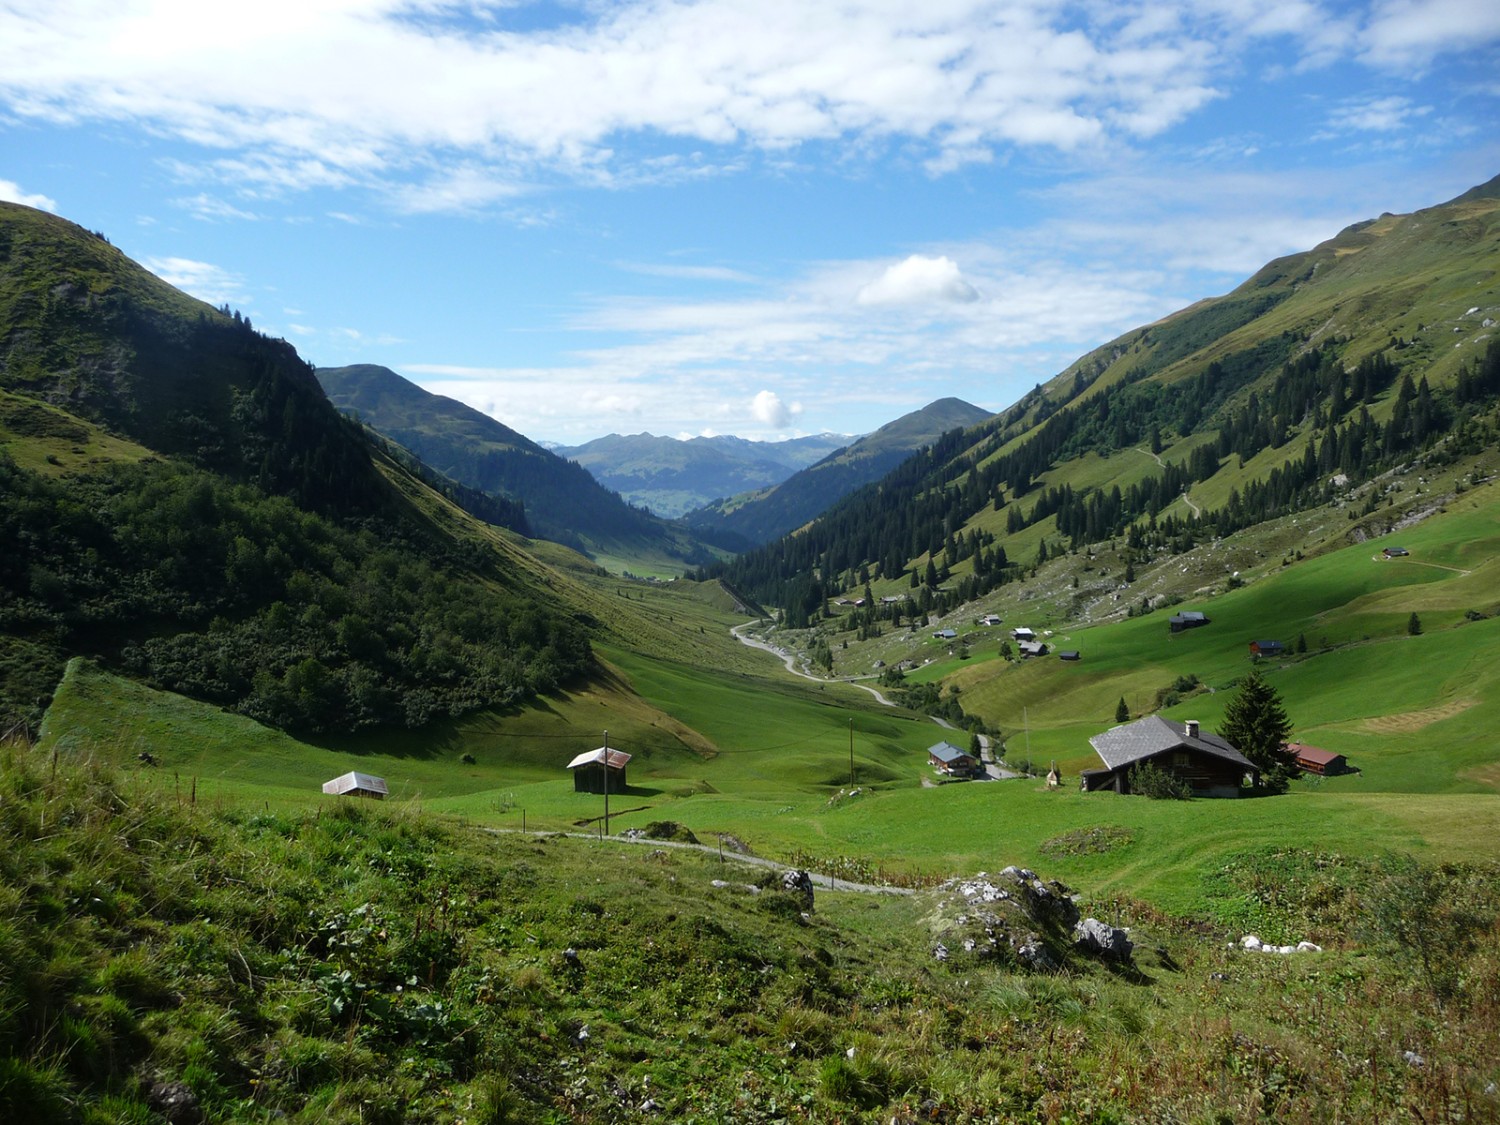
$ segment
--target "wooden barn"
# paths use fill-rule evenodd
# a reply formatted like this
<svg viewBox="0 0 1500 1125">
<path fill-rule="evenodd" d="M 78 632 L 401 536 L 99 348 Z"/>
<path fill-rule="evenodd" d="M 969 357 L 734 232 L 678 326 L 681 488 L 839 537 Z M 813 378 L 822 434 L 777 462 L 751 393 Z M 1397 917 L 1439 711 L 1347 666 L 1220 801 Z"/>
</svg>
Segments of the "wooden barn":
<svg viewBox="0 0 1500 1125">
<path fill-rule="evenodd" d="M 1345 755 L 1300 743 L 1287 743 L 1285 749 L 1287 755 L 1301 770 L 1320 775 L 1333 775 L 1348 772 L 1349 768 Z"/>
<path fill-rule="evenodd" d="M 1178 722 L 1154 715 L 1110 729 L 1089 740 L 1105 767 L 1084 771 L 1080 784 L 1085 791 L 1111 790 L 1122 794 L 1130 792 L 1129 773 L 1134 766 L 1148 762 L 1188 783 L 1197 797 L 1237 797 L 1247 774 L 1253 778 L 1259 770 L 1230 743 L 1216 735 L 1202 732 L 1197 721 Z"/>
<path fill-rule="evenodd" d="M 980 764 L 974 756 L 944 740 L 929 747 L 929 762 L 932 767 L 942 773 L 958 776 L 970 775 L 979 772 Z"/>
<path fill-rule="evenodd" d="M 625 792 L 627 786 L 626 766 L 633 755 L 615 749 L 602 747 L 578 755 L 570 761 L 567 768 L 572 771 L 575 791 L 600 794 Z"/>
<path fill-rule="evenodd" d="M 1175 633 L 1190 629 L 1204 626 L 1210 623 L 1209 618 L 1203 613 L 1199 611 L 1186 611 L 1175 614 L 1169 618 L 1169 631 Z"/>
<path fill-rule="evenodd" d="M 388 787 L 384 778 L 356 771 L 351 771 L 322 784 L 322 792 L 331 795 L 363 797 L 379 800 L 384 799 L 388 794 Z"/>
</svg>

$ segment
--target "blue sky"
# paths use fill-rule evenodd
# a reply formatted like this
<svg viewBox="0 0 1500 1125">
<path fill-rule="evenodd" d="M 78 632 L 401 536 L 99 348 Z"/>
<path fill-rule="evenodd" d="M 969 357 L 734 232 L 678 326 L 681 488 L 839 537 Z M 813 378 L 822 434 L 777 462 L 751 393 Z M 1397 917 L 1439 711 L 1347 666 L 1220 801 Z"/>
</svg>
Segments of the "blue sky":
<svg viewBox="0 0 1500 1125">
<path fill-rule="evenodd" d="M 1437 204 L 1500 172 L 1500 5 L 1491 0 L 1032 2 L 965 0 L 726 0 L 532 4 L 406 0 L 0 0 L 0 197 L 46 208 L 98 231 L 166 279 L 215 304 L 230 303 L 316 364 L 377 363 L 485 411 L 535 439 L 575 444 L 612 432 L 781 438 L 824 430 L 858 434 L 950 394 L 997 411 L 1112 336 L 1235 285 L 1271 257 L 1310 247 L 1355 220 Z"/>
</svg>

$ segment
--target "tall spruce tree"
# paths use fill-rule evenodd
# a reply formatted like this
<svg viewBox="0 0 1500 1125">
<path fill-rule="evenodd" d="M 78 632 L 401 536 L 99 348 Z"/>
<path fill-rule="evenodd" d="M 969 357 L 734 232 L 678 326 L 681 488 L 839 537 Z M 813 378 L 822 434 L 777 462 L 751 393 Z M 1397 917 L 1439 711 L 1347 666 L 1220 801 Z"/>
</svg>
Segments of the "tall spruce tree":
<svg viewBox="0 0 1500 1125">
<path fill-rule="evenodd" d="M 1271 788 L 1283 788 L 1288 769 L 1281 750 L 1293 728 L 1279 694 L 1258 672 L 1252 672 L 1226 707 L 1224 722 L 1217 733 L 1233 745 L 1261 771 L 1261 783 Z"/>
</svg>

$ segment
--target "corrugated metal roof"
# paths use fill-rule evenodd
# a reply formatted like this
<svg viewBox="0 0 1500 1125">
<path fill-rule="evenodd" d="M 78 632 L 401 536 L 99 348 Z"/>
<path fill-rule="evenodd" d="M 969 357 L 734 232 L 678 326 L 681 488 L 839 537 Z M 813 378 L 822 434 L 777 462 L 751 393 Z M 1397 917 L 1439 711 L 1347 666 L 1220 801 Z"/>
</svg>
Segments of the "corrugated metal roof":
<svg viewBox="0 0 1500 1125">
<path fill-rule="evenodd" d="M 1257 768 L 1227 741 L 1216 735 L 1200 731 L 1196 737 L 1189 737 L 1186 724 L 1153 715 L 1109 730 L 1091 738 L 1090 743 L 1109 769 L 1116 769 L 1164 752 L 1182 747 L 1199 750 L 1252 770 Z"/>
<path fill-rule="evenodd" d="M 945 763 L 949 763 L 961 757 L 973 757 L 969 753 L 945 741 L 941 741 L 929 748 L 929 755 Z"/>
<path fill-rule="evenodd" d="M 622 769 L 631 758 L 631 754 L 612 748 L 599 747 L 592 751 L 585 752 L 574 757 L 568 764 L 567 768 L 572 769 L 591 764 L 603 764 L 607 753 L 608 761 L 608 768 Z"/>
<path fill-rule="evenodd" d="M 385 779 L 378 776 L 356 771 L 351 771 L 323 784 L 322 789 L 324 793 L 337 795 L 358 789 L 388 795 L 388 788 Z"/>
</svg>

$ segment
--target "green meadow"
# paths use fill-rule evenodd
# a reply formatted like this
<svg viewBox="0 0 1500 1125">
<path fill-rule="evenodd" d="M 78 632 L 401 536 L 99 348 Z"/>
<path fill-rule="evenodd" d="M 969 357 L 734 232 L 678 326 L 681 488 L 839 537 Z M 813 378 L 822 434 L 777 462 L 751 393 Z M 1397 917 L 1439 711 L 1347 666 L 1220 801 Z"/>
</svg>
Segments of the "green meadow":
<svg viewBox="0 0 1500 1125">
<path fill-rule="evenodd" d="M 111 761 L 180 801 L 288 812 L 328 807 L 321 783 L 353 768 L 385 777 L 395 802 L 491 827 L 598 832 L 604 801 L 574 791 L 565 763 L 604 741 L 631 754 L 628 791 L 611 797 L 610 832 L 675 820 L 709 843 L 729 835 L 763 856 L 926 879 L 1019 862 L 1104 895 L 1134 896 L 1190 914 L 1203 908 L 1205 881 L 1234 855 L 1273 846 L 1362 855 L 1402 850 L 1436 859 L 1500 857 L 1500 626 L 1500 522 L 1491 486 L 1453 498 L 1444 511 L 1395 535 L 1324 550 L 1283 566 L 1270 561 L 1238 588 L 1181 604 L 1208 612 L 1209 626 L 1172 635 L 1166 609 L 1101 625 L 1058 629 L 1051 642 L 1083 652 L 1081 662 L 1000 660 L 996 630 L 966 661 L 940 654 L 920 675 L 957 686 L 965 709 L 999 731 L 1007 759 L 1061 767 L 1064 786 L 1051 792 L 1038 780 L 934 785 L 925 749 L 942 738 L 967 746 L 968 735 L 881 703 L 857 684 L 795 678 L 771 655 L 739 645 L 727 632 L 740 618 L 714 587 L 581 575 L 618 639 L 636 628 L 648 643 L 597 645 L 604 672 L 591 683 L 510 712 L 469 714 L 413 731 L 386 730 L 304 742 L 224 711 L 123 680 L 84 660 L 71 663 L 42 729 L 42 750 Z M 1250 663 L 1248 641 L 1279 638 L 1291 651 L 1300 636 L 1307 650 L 1257 665 L 1287 705 L 1296 739 L 1345 754 L 1354 770 L 1344 776 L 1300 779 L 1286 795 L 1227 801 L 1158 802 L 1077 791 L 1077 772 L 1098 764 L 1087 739 L 1110 726 L 1122 696 L 1133 716 L 1156 711 L 1214 729 Z M 1110 828 L 1111 849 L 1080 854 L 1060 844 L 1070 833 Z M 1406 546 L 1410 556 L 1386 560 L 1382 546 Z M 1194 676 L 1198 686 L 1166 695 Z"/>
</svg>

